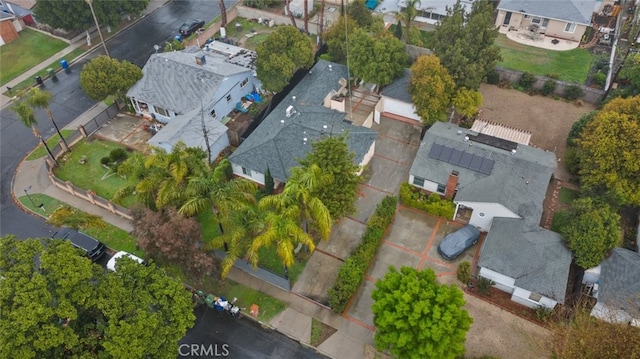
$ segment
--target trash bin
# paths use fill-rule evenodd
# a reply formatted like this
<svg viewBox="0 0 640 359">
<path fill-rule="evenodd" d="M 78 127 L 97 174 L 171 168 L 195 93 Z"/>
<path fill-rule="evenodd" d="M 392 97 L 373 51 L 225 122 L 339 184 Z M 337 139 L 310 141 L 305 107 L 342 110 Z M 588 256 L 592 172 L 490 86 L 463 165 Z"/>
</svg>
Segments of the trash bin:
<svg viewBox="0 0 640 359">
<path fill-rule="evenodd" d="M 174 39 L 179 42 L 182 42 L 182 36 L 180 35 L 176 35 Z"/>
<path fill-rule="evenodd" d="M 64 59 L 60 61 L 60 64 L 63 69 L 68 69 L 69 67 L 69 66 L 66 60 L 64 60 Z"/>
<path fill-rule="evenodd" d="M 57 78 L 55 72 L 53 68 L 47 68 L 46 71 L 49 76 L 55 81 Z"/>
<path fill-rule="evenodd" d="M 34 78 L 38 86 L 39 85 L 43 85 L 43 81 L 41 77 L 39 76 L 37 76 Z"/>
</svg>

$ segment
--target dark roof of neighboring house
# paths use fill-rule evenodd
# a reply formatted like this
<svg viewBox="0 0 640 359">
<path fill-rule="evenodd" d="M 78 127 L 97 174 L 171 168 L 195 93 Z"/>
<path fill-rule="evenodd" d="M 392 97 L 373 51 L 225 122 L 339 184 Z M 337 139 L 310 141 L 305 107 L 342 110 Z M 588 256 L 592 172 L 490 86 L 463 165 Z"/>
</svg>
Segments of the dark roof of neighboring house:
<svg viewBox="0 0 640 359">
<path fill-rule="evenodd" d="M 404 73 L 403 76 L 395 80 L 381 91 L 381 95 L 392 98 L 397 99 L 404 102 L 412 103 L 412 98 L 408 91 L 409 83 L 410 85 L 411 74 L 409 69 L 404 69 Z"/>
<path fill-rule="evenodd" d="M 7 13 L 0 11 L 0 21 L 4 20 L 13 19 L 15 18 L 15 16 L 9 13 Z"/>
<path fill-rule="evenodd" d="M 596 8 L 597 0 L 501 0 L 497 8 L 500 10 L 522 13 L 529 15 L 578 23 L 586 25 L 591 25 L 592 15 Z"/>
<path fill-rule="evenodd" d="M 459 171 L 456 201 L 500 203 L 523 218 L 534 227 L 539 225 L 542 214 L 542 205 L 550 179 L 556 164 L 554 153 L 528 146 L 518 144 L 515 154 L 509 151 L 472 141 L 465 141 L 465 136 L 468 130 L 449 123 L 435 122 L 426 133 L 410 170 L 409 174 L 444 185 L 453 170 Z M 483 173 L 455 165 L 429 156 L 433 144 L 439 144 L 494 161 L 492 169 L 488 175 Z"/>
<path fill-rule="evenodd" d="M 128 91 L 127 96 L 173 111 L 177 114 L 185 114 L 195 108 L 200 108 L 202 99 L 218 100 L 212 99 L 221 83 L 230 76 L 246 72 L 253 73 L 252 69 L 234 64 L 229 62 L 229 56 L 218 52 L 210 51 L 203 51 L 196 47 L 190 47 L 182 51 L 169 52 L 153 54 L 142 69 L 143 77 Z M 196 63 L 196 57 L 205 56 L 205 64 L 200 65 Z"/>
<path fill-rule="evenodd" d="M 600 284 L 598 298 L 598 302 L 602 302 L 606 305 L 622 309 L 631 307 L 640 308 L 640 254 L 630 250 L 622 248 L 614 248 L 610 256 L 601 263 Z"/>
<path fill-rule="evenodd" d="M 2 10 L 7 12 L 12 13 L 18 17 L 23 17 L 27 15 L 31 15 L 33 13 L 31 9 L 32 9 L 35 4 L 35 1 L 17 1 L 15 0 L 10 2 L 4 2 L 4 6 L 1 6 Z M 30 5 L 31 2 L 34 5 Z M 29 5 L 31 7 L 25 7 Z"/>
<path fill-rule="evenodd" d="M 170 121 L 147 142 L 151 145 L 159 146 L 168 143 L 172 148 L 178 141 L 182 141 L 189 147 L 198 147 L 207 150 L 202 128 L 202 115 L 200 109 L 195 109 L 184 115 L 177 116 Z M 210 142 L 212 144 L 221 136 L 225 136 L 227 131 L 227 127 L 207 114 L 204 114 L 205 121 Z"/>
<path fill-rule="evenodd" d="M 291 168 L 298 166 L 298 160 L 303 158 L 311 149 L 311 143 L 331 135 L 346 134 L 348 147 L 355 155 L 355 162 L 360 163 L 377 137 L 377 133 L 369 128 L 353 125 L 344 121 L 346 114 L 323 106 L 323 100 L 330 92 L 340 90 L 339 80 L 348 78 L 347 70 L 345 66 L 320 59 L 316 64 L 300 82 L 263 121 L 229 158 L 231 162 L 242 167 L 264 173 L 268 167 L 274 179 L 285 182 L 289 177 Z M 286 109 L 292 105 L 296 113 L 286 118 Z"/>
<path fill-rule="evenodd" d="M 515 279 L 514 285 L 519 287 L 555 300 L 560 303 L 564 303 L 570 266 L 572 259 L 571 253 L 565 246 L 559 234 L 540 227 L 534 228 L 527 226 L 524 220 L 515 218 L 494 218 L 492 226 L 483 243 L 479 257 L 478 265 L 492 270 Z"/>
</svg>

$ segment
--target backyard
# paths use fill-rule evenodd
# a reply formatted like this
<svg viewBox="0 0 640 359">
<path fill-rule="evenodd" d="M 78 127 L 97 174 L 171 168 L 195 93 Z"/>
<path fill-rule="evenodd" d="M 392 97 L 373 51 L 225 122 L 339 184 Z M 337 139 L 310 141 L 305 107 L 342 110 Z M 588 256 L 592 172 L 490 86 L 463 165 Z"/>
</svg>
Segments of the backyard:
<svg viewBox="0 0 640 359">
<path fill-rule="evenodd" d="M 69 45 L 62 41 L 28 28 L 20 32 L 19 38 L 6 45 L 0 46 L 0 85 L 3 85 L 16 77 L 30 68 L 40 63 Z"/>
<path fill-rule="evenodd" d="M 496 44 L 500 47 L 501 53 L 503 60 L 497 65 L 507 68 L 539 75 L 551 77 L 564 81 L 582 84 L 586 81 L 591 66 L 594 60 L 594 56 L 586 49 L 579 48 L 567 51 L 555 51 L 524 45 L 510 40 L 503 34 L 499 34 L 496 40 Z"/>
</svg>

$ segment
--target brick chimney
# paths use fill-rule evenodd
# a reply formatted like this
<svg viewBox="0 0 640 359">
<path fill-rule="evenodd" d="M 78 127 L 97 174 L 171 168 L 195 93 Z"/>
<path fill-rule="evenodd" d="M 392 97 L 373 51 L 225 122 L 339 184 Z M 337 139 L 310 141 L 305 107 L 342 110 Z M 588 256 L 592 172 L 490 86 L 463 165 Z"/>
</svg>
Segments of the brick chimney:
<svg viewBox="0 0 640 359">
<path fill-rule="evenodd" d="M 458 171 L 453 170 L 455 171 L 452 171 L 448 178 L 445 190 L 445 195 L 444 193 L 445 198 L 450 199 L 452 199 L 455 193 L 458 181 L 458 175 L 459 175 Z"/>
</svg>

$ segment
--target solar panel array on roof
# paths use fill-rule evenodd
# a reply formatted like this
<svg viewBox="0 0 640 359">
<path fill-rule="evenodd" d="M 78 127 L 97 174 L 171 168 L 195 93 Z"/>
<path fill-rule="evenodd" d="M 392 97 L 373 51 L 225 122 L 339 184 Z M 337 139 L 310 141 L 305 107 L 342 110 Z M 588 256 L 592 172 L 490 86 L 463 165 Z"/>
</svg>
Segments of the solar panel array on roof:
<svg viewBox="0 0 640 359">
<path fill-rule="evenodd" d="M 434 142 L 428 155 L 431 158 L 435 159 L 478 172 L 487 175 L 491 174 L 494 164 L 494 160 L 481 156 L 445 146 Z"/>
</svg>

